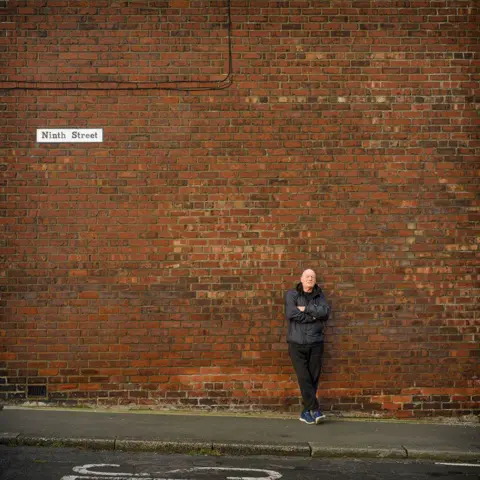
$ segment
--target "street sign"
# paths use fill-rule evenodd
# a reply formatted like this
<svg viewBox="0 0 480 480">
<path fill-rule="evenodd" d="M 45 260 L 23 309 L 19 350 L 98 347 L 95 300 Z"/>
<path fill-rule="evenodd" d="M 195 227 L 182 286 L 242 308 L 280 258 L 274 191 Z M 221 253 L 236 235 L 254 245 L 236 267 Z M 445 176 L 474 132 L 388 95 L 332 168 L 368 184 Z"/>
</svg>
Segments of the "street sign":
<svg viewBox="0 0 480 480">
<path fill-rule="evenodd" d="M 36 139 L 37 143 L 96 143 L 103 142 L 103 129 L 94 129 L 62 128 L 60 129 L 37 129 L 36 134 Z"/>
</svg>

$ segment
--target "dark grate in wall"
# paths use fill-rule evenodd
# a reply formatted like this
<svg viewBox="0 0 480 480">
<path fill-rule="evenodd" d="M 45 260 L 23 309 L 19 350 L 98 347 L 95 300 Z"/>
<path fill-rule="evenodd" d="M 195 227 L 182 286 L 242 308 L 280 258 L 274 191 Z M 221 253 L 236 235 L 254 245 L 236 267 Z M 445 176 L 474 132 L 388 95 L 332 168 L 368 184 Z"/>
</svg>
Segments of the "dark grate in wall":
<svg viewBox="0 0 480 480">
<path fill-rule="evenodd" d="M 31 385 L 27 387 L 27 396 L 30 397 L 46 397 L 47 395 L 47 389 L 46 385 Z"/>
</svg>

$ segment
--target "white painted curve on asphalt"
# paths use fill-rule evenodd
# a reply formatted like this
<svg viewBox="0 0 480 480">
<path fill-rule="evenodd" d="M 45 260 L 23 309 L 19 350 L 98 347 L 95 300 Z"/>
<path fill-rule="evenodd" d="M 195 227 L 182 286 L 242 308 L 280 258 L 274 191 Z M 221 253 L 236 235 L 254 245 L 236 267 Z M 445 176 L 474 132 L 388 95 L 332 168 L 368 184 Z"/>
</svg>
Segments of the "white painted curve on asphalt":
<svg viewBox="0 0 480 480">
<path fill-rule="evenodd" d="M 205 472 L 208 471 L 227 474 L 223 480 L 277 480 L 283 477 L 278 471 L 262 469 L 223 467 L 195 467 L 173 470 L 166 472 L 168 474 L 182 474 L 181 478 L 175 475 L 176 478 L 157 477 L 155 474 L 143 473 L 133 474 L 135 473 L 116 472 L 100 471 L 97 469 L 119 468 L 120 464 L 84 464 L 86 465 L 76 466 L 71 470 L 78 475 L 71 475 L 63 476 L 60 480 L 195 480 L 195 473 Z M 237 476 L 240 472 L 244 472 L 247 476 Z M 259 474 L 264 476 L 250 476 L 253 474 Z M 188 475 L 183 478 L 183 474 Z"/>
</svg>

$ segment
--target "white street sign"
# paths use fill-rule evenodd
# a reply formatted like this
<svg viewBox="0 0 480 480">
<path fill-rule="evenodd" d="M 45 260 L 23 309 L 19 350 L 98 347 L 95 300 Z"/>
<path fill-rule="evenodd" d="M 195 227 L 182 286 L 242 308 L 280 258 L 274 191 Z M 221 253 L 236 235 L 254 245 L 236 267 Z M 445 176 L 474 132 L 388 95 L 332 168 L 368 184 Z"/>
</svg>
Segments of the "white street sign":
<svg viewBox="0 0 480 480">
<path fill-rule="evenodd" d="M 103 142 L 103 129 L 85 129 L 64 128 L 60 129 L 36 129 L 36 139 L 37 143 L 98 143 Z"/>
</svg>

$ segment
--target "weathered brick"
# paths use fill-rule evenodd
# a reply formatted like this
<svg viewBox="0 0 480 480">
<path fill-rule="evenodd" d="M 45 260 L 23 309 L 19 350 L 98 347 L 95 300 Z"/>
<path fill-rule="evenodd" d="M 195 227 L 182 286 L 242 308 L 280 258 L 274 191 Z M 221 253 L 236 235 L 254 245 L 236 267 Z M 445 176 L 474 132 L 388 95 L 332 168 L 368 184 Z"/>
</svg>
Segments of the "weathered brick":
<svg viewBox="0 0 480 480">
<path fill-rule="evenodd" d="M 326 409 L 367 411 L 401 418 L 462 414 L 479 410 L 480 387 L 475 377 L 479 351 L 476 275 L 478 248 L 478 116 L 474 106 L 479 92 L 473 75 L 480 27 L 467 2 L 436 1 L 434 13 L 424 1 L 400 2 L 340 2 L 332 8 L 325 2 L 294 0 L 232 4 L 233 75 L 231 87 L 217 90 L 229 69 L 227 1 L 171 0 L 145 10 L 139 2 L 104 2 L 87 15 L 81 2 L 55 2 L 56 21 L 52 21 L 49 1 L 0 1 L 2 64 L 0 89 L 2 176 L 0 257 L 2 304 L 1 398 L 13 402 L 26 400 L 26 385 L 48 385 L 49 401 L 76 404 L 127 405 L 131 403 L 198 408 L 297 409 L 299 393 L 286 349 L 282 294 L 297 281 L 303 268 L 314 267 L 335 310 L 329 326 L 320 395 Z M 35 128 L 104 128 L 104 143 L 35 144 Z M 177 86 L 207 88 L 195 91 L 165 90 Z"/>
</svg>

